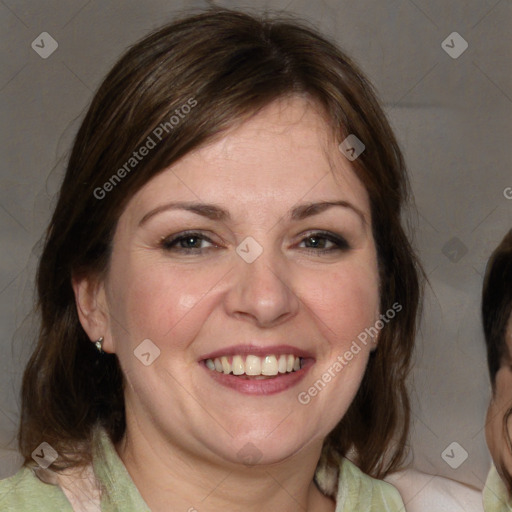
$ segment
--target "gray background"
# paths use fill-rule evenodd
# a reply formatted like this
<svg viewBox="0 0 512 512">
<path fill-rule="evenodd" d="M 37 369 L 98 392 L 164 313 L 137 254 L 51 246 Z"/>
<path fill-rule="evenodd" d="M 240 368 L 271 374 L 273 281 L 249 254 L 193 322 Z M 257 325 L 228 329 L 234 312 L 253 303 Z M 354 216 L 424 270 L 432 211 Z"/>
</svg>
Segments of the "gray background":
<svg viewBox="0 0 512 512">
<path fill-rule="evenodd" d="M 488 256 L 512 224 L 512 199 L 506 199 L 504 190 L 512 186 L 511 158 L 512 108 L 511 51 L 512 5 L 510 0 L 392 1 L 363 0 L 215 2 L 225 7 L 287 10 L 306 18 L 339 43 L 363 68 L 375 85 L 406 155 L 417 206 L 415 241 L 430 280 L 411 387 L 414 404 L 411 465 L 419 470 L 444 476 L 482 488 L 490 462 L 483 433 L 486 407 L 490 394 L 479 312 L 482 276 Z M 0 0 L 0 34 L 3 52 L 0 73 L 1 130 L 0 219 L 1 250 L 0 265 L 0 447 L 0 477 L 13 473 L 19 465 L 14 438 L 19 411 L 18 396 L 22 369 L 28 355 L 35 327 L 28 316 L 32 302 L 34 269 L 39 249 L 37 244 L 46 226 L 74 133 L 96 87 L 125 48 L 184 9 L 207 6 L 207 2 L 146 1 L 102 1 Z M 58 49 L 44 60 L 30 46 L 41 32 L 48 32 L 58 43 Z M 440 45 L 455 30 L 470 44 L 467 50 L 454 60 Z M 455 440 L 469 455 L 457 469 L 452 469 L 440 455 Z M 461 462 L 465 453 L 455 446 L 453 460 Z"/>
</svg>

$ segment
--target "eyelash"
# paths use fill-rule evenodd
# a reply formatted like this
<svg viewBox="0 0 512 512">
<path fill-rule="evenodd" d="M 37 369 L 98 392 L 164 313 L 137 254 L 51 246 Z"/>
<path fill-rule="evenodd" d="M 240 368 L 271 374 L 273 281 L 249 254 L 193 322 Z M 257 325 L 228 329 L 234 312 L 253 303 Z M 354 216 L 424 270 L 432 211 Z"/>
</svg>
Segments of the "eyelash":
<svg viewBox="0 0 512 512">
<path fill-rule="evenodd" d="M 205 251 L 211 248 L 177 247 L 179 243 L 192 239 L 197 239 L 200 241 L 205 241 L 210 243 L 216 245 L 212 240 L 200 232 L 190 231 L 162 239 L 160 244 L 163 250 L 167 252 L 171 251 L 188 254 L 201 254 Z M 315 231 L 309 233 L 301 239 L 301 243 L 307 240 L 316 239 L 324 240 L 333 243 L 334 247 L 317 249 L 313 248 L 304 248 L 304 250 L 310 253 L 321 254 L 326 254 L 338 251 L 349 251 L 351 248 L 347 241 L 343 237 L 327 232 L 319 231 Z"/>
</svg>

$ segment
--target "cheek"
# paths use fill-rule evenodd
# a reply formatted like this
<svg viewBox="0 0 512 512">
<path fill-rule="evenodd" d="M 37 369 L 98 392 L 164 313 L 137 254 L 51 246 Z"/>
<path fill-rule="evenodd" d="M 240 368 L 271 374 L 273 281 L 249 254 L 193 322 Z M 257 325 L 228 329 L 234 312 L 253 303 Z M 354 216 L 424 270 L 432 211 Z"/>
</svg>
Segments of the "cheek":
<svg viewBox="0 0 512 512">
<path fill-rule="evenodd" d="M 357 265 L 351 264 L 339 269 L 334 272 L 327 272 L 305 279 L 301 286 L 301 297 L 319 320 L 327 339 L 343 341 L 352 340 L 367 327 L 371 326 L 375 322 L 379 305 L 379 294 L 377 273 L 372 264 L 364 265 Z"/>
<path fill-rule="evenodd" d="M 497 449 L 499 445 L 499 437 L 500 433 L 501 417 L 498 412 L 497 408 L 494 402 L 491 402 L 488 409 L 486 419 L 485 435 L 488 447 L 492 457 L 494 461 L 499 461 L 499 454 Z"/>
<path fill-rule="evenodd" d="M 314 408 L 303 422 L 311 429 L 325 435 L 336 426 L 346 413 L 356 394 L 364 375 L 372 345 L 371 336 L 364 331 L 375 324 L 379 301 L 379 292 L 377 272 L 371 262 L 365 264 L 349 264 L 335 272 L 327 273 L 317 281 L 317 286 L 308 293 L 304 290 L 303 299 L 313 314 L 309 316 L 315 323 L 328 345 L 317 369 L 306 380 L 298 397 L 300 403 Z"/>
<path fill-rule="evenodd" d="M 113 328 L 118 334 L 118 339 L 129 339 L 134 346 L 147 337 L 161 347 L 165 339 L 173 338 L 173 347 L 178 348 L 194 335 L 188 332 L 199 324 L 197 315 L 201 313 L 201 304 L 207 294 L 211 294 L 222 275 L 210 267 L 208 272 L 173 267 L 167 262 L 146 261 L 142 258 L 135 259 L 116 265 L 121 270 L 112 276 L 110 290 L 111 290 L 109 303 L 113 305 L 112 315 L 115 324 L 121 325 Z M 123 342 L 115 351 L 122 351 L 127 344 Z M 196 321 L 191 323 L 183 320 L 193 316 Z"/>
<path fill-rule="evenodd" d="M 503 426 L 504 417 L 512 405 L 512 378 L 508 370 L 502 369 L 497 373 L 496 384 L 496 393 L 489 406 L 486 419 L 486 425 L 485 432 L 487 444 L 492 457 L 495 462 L 502 461 L 510 474 L 512 474 L 512 456 L 506 438 L 506 433 Z M 509 436 L 512 434 L 512 421 L 509 416 L 508 425 Z"/>
</svg>

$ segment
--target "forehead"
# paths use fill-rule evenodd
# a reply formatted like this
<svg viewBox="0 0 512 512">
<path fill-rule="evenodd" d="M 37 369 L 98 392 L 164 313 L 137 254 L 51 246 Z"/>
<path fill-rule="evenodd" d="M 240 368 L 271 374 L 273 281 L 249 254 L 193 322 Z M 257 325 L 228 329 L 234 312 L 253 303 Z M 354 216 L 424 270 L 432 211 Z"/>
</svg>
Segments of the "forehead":
<svg viewBox="0 0 512 512">
<path fill-rule="evenodd" d="M 136 210 L 145 209 L 148 202 L 152 203 L 178 199 L 191 201 L 204 200 L 246 210 L 254 206 L 259 209 L 265 200 L 272 201 L 288 208 L 301 201 L 342 198 L 353 203 L 368 214 L 369 208 L 367 193 L 350 163 L 339 150 L 331 127 L 325 114 L 315 103 L 302 97 L 295 96 L 281 99 L 269 105 L 247 120 L 236 125 L 205 145 L 191 152 L 152 179 L 136 194 L 131 203 Z"/>
</svg>

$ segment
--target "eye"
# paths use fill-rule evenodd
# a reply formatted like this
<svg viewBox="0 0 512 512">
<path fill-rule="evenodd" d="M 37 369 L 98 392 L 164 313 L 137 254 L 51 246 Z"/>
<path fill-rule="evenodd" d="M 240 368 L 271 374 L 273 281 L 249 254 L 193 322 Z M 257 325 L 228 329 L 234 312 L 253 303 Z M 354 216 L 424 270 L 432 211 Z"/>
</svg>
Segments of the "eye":
<svg viewBox="0 0 512 512">
<path fill-rule="evenodd" d="M 319 253 L 317 252 L 324 253 L 336 251 L 346 251 L 350 249 L 350 246 L 344 238 L 335 234 L 326 232 L 311 232 L 300 242 L 299 246 L 309 251 Z"/>
<path fill-rule="evenodd" d="M 199 232 L 184 232 L 161 239 L 160 244 L 164 251 L 187 254 L 200 254 L 207 250 L 218 246 L 210 238 Z M 316 254 L 321 253 L 330 253 L 336 251 L 346 251 L 350 249 L 348 242 L 342 237 L 329 232 L 312 232 L 303 238 L 299 244 L 299 247 Z"/>
<path fill-rule="evenodd" d="M 169 252 L 191 253 L 200 254 L 206 249 L 217 246 L 210 239 L 201 233 L 193 232 L 185 232 L 162 239 L 160 244 L 164 251 Z"/>
</svg>

